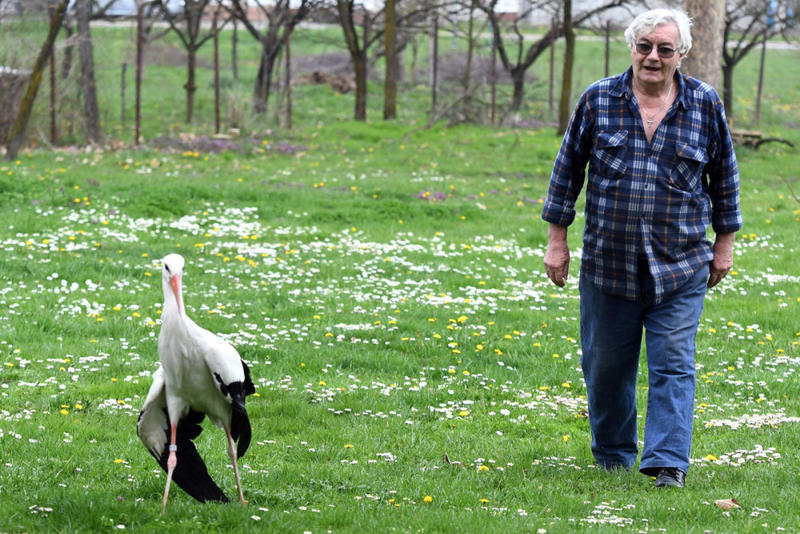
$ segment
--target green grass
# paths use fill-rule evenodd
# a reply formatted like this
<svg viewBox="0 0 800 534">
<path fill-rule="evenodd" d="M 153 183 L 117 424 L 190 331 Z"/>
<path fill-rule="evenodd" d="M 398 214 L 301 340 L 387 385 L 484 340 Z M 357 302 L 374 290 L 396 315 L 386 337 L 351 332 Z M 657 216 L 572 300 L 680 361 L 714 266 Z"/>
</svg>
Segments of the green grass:
<svg viewBox="0 0 800 534">
<path fill-rule="evenodd" d="M 692 468 L 683 491 L 658 491 L 638 472 L 608 474 L 593 465 L 579 358 L 576 260 L 566 289 L 549 284 L 541 264 L 547 232 L 539 214 L 558 140 L 551 129 L 517 130 L 466 126 L 419 129 L 426 112 L 423 91 L 406 96 L 410 116 L 394 123 L 347 121 L 353 100 L 322 87 L 298 88 L 298 124 L 294 131 L 256 129 L 246 151 L 215 154 L 142 150 L 26 151 L 17 161 L 0 163 L 0 246 L 4 260 L 0 278 L 0 493 L 0 532 L 195 531 L 562 532 L 576 531 L 771 532 L 800 530 L 795 487 L 800 474 L 797 391 L 800 366 L 799 211 L 798 152 L 772 143 L 757 151 L 739 148 L 745 226 L 737 241 L 734 273 L 708 296 L 697 342 L 698 381 Z M 254 431 L 253 444 L 242 462 L 247 507 L 197 503 L 176 488 L 165 516 L 159 514 L 164 477 L 135 434 L 136 418 L 156 367 L 161 290 L 159 258 L 175 250 L 186 256 L 185 302 L 196 322 L 231 339 L 250 365 L 259 396 L 247 400 Z M 207 424 L 197 443 L 214 477 L 230 497 L 236 492 L 221 432 Z M 766 128 L 798 143 L 798 107 L 789 100 L 771 103 Z M 181 116 L 181 94 L 165 96 L 164 118 Z M 743 508 L 725 513 L 712 502 L 735 497 Z M 152 69 L 170 83 L 181 84 L 175 69 Z M 580 217 L 569 235 L 574 254 L 579 247 Z M 282 141 L 305 148 L 289 155 L 274 149 Z M 639 407 L 645 413 L 646 376 L 641 376 Z M 796 52 L 774 55 L 789 70 Z M 160 131 L 153 107 L 146 128 Z M 162 132 L 184 130 L 179 118 Z M 744 64 L 741 75 L 754 79 L 754 69 Z"/>
</svg>

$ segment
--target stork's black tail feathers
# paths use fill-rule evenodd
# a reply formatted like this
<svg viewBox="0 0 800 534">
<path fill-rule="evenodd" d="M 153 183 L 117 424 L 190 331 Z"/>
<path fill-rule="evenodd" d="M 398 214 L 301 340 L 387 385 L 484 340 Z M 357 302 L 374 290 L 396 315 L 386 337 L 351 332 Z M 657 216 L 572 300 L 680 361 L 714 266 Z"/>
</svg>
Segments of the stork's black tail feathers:
<svg viewBox="0 0 800 534">
<path fill-rule="evenodd" d="M 243 457 L 249 447 L 252 436 L 252 431 L 248 414 L 245 407 L 245 396 L 255 393 L 255 388 L 251 378 L 249 368 L 243 360 L 241 361 L 245 375 L 245 379 L 243 383 L 238 382 L 229 386 L 229 391 L 232 398 L 232 409 L 231 432 L 232 436 L 237 443 L 237 458 Z"/>
<path fill-rule="evenodd" d="M 200 424 L 206 416 L 202 412 L 190 411 L 185 417 L 181 419 L 178 426 L 176 439 L 178 462 L 173 473 L 173 481 L 191 496 L 200 502 L 213 501 L 229 502 L 229 500 L 221 489 L 213 480 L 209 474 L 205 464 L 198 452 L 192 440 L 196 438 L 202 431 Z M 159 464 L 165 472 L 167 471 L 168 447 L 161 454 L 160 458 L 156 457 Z M 169 430 L 167 430 L 167 445 L 169 442 Z"/>
</svg>

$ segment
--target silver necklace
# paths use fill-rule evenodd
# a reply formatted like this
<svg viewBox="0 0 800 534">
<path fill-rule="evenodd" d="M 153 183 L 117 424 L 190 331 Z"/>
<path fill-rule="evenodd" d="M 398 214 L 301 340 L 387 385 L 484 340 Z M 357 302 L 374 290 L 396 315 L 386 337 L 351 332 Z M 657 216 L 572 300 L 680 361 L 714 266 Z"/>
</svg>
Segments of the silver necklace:
<svg viewBox="0 0 800 534">
<path fill-rule="evenodd" d="M 654 113 L 650 114 L 645 111 L 644 107 L 640 105 L 640 109 L 645 116 L 647 126 L 652 128 L 655 121 L 655 117 L 665 110 L 671 94 L 673 83 L 670 79 L 670 85 L 667 93 L 660 108 Z"/>
</svg>

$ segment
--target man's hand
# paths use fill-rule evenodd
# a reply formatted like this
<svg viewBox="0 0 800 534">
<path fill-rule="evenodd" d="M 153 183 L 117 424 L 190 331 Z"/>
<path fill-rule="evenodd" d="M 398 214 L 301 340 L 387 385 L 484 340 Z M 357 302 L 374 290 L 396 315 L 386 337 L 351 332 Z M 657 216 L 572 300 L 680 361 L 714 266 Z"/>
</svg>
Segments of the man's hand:
<svg viewBox="0 0 800 534">
<path fill-rule="evenodd" d="M 713 259 L 710 265 L 710 271 L 708 283 L 708 287 L 711 288 L 718 284 L 730 271 L 733 265 L 733 246 L 735 233 L 729 233 L 725 234 L 717 234 L 713 248 Z"/>
<path fill-rule="evenodd" d="M 562 226 L 556 225 L 551 223 L 548 236 L 548 246 L 544 258 L 544 263 L 547 275 L 554 284 L 560 287 L 564 287 L 568 275 L 570 256 L 569 249 L 567 243 L 567 228 Z"/>
</svg>

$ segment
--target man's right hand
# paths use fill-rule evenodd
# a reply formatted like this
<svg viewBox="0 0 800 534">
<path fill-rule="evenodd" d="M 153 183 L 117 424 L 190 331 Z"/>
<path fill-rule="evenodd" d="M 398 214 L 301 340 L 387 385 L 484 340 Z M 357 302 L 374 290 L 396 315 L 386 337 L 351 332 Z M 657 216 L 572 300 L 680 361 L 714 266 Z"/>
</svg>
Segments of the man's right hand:
<svg viewBox="0 0 800 534">
<path fill-rule="evenodd" d="M 567 242 L 567 228 L 562 226 L 556 225 L 551 223 L 548 236 L 548 246 L 544 258 L 544 264 L 547 275 L 554 284 L 560 287 L 564 287 L 568 276 L 569 268 L 570 254 Z"/>
</svg>

